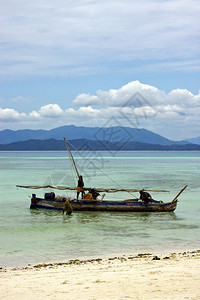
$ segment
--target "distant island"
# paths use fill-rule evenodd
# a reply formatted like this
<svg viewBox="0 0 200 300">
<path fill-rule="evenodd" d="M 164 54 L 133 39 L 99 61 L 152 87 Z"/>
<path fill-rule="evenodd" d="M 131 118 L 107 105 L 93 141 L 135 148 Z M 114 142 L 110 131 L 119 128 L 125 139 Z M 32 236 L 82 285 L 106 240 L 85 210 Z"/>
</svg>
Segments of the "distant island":
<svg viewBox="0 0 200 300">
<path fill-rule="evenodd" d="M 11 130 L 6 130 L 0 131 L 0 151 L 62 151 L 66 150 L 65 144 L 63 139 L 64 135 L 76 149 L 84 151 L 200 151 L 200 144 L 194 144 L 195 140 L 199 141 L 199 136 L 191 142 L 189 140 L 173 141 L 145 129 L 139 129 L 127 127 L 122 127 L 118 126 L 114 127 L 77 127 L 73 125 L 68 125 L 49 130 L 19 130 L 15 131 Z M 70 148 L 74 151 L 73 147 Z"/>
<path fill-rule="evenodd" d="M 71 150 L 75 150 L 76 149 L 82 151 L 200 151 L 200 145 L 192 144 L 185 144 L 183 145 L 175 144 L 163 146 L 164 145 L 142 143 L 136 142 L 120 142 L 100 141 L 96 141 L 84 139 L 75 139 L 77 140 L 72 140 L 68 141 L 75 147 L 70 146 Z M 12 143 L 8 144 L 3 144 L 5 145 L 0 144 L 0 151 L 66 151 L 65 141 L 52 139 L 44 140 L 32 140 L 34 139 L 25 141 Z"/>
</svg>

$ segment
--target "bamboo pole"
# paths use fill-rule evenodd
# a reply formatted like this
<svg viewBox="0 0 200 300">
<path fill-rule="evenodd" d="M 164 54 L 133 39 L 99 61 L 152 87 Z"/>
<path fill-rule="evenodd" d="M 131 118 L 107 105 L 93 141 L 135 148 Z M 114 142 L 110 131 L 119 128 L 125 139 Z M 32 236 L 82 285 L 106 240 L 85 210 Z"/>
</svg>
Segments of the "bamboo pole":
<svg viewBox="0 0 200 300">
<path fill-rule="evenodd" d="M 113 193 L 118 192 L 138 192 L 142 190 L 144 191 L 155 192 L 170 192 L 166 190 L 160 190 L 142 189 L 124 189 L 106 188 L 95 188 L 96 191 L 101 192 Z M 48 188 L 62 190 L 76 190 L 76 187 L 57 186 L 49 185 L 38 186 L 26 185 L 16 185 L 16 187 L 20 188 L 37 189 Z M 84 190 L 88 190 L 91 188 L 89 187 L 84 187 Z"/>
<path fill-rule="evenodd" d="M 71 152 L 67 141 L 65 137 L 64 136 L 64 140 L 68 151 L 69 152 L 74 165 L 78 178 L 79 178 L 79 174 L 78 170 L 76 166 L 76 164 L 74 160 L 73 156 Z"/>
<path fill-rule="evenodd" d="M 179 196 L 187 187 L 187 184 L 177 195 L 172 201 L 172 203 L 175 202 L 175 201 Z"/>
</svg>

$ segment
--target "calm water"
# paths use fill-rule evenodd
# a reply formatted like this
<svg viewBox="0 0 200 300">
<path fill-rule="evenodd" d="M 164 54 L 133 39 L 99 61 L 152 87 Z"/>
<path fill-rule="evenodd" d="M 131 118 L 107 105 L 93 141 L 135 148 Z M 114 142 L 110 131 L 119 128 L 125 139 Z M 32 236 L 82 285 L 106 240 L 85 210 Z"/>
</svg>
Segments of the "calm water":
<svg viewBox="0 0 200 300">
<path fill-rule="evenodd" d="M 170 190 L 170 193 L 152 193 L 155 199 L 166 201 L 171 201 L 184 185 L 188 184 L 188 187 L 180 197 L 177 209 L 174 213 L 136 213 L 82 212 L 74 213 L 70 216 L 63 216 L 61 212 L 41 210 L 35 211 L 29 209 L 31 190 L 17 189 L 15 184 L 28 185 L 38 185 L 49 184 L 75 186 L 76 182 L 70 161 L 65 152 L 1 152 L 0 159 L 1 180 L 0 185 L 0 267 L 6 266 L 11 267 L 43 262 L 54 262 L 63 261 L 73 258 L 98 257 L 149 252 L 168 251 L 176 251 L 200 249 L 200 173 L 199 168 L 200 152 L 129 152 L 107 153 L 106 152 L 82 153 L 82 156 L 74 154 L 80 173 L 84 176 L 85 186 L 102 187 L 117 187 L 115 181 L 125 188 L 145 188 Z M 116 195 L 106 195 L 106 199 L 123 199 L 133 197 L 125 193 Z M 36 195 L 41 196 L 51 190 L 36 190 Z M 104 172 L 94 168 L 93 163 Z M 61 191 L 60 195 L 67 195 Z M 68 195 L 74 195 L 70 191 Z"/>
</svg>

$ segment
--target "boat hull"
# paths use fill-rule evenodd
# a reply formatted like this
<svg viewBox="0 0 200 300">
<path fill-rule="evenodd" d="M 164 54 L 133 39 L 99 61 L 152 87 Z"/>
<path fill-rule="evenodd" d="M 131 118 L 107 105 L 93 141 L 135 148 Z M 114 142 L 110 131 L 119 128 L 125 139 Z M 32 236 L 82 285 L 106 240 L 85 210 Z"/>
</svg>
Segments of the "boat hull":
<svg viewBox="0 0 200 300">
<path fill-rule="evenodd" d="M 127 200 L 123 201 L 103 201 L 99 202 L 95 201 L 82 201 L 81 199 L 78 203 L 76 200 L 69 200 L 72 207 L 73 211 L 98 211 L 121 212 L 171 212 L 175 210 L 177 205 L 177 200 L 173 202 L 165 203 L 157 203 L 151 202 L 147 204 L 140 201 Z M 63 210 L 64 202 L 59 200 L 45 199 L 37 198 L 37 203 L 30 208 L 52 209 L 57 210 Z"/>
</svg>

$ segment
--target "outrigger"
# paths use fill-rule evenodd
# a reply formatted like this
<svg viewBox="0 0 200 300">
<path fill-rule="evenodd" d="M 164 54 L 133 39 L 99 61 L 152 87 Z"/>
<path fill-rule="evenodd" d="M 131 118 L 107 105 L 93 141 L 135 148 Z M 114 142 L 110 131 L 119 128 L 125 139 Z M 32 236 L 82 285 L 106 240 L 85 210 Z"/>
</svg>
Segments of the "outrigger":
<svg viewBox="0 0 200 300">
<path fill-rule="evenodd" d="M 147 203 L 137 198 L 133 199 L 127 199 L 122 201 L 118 200 L 107 200 L 97 201 L 94 199 L 90 200 L 84 199 L 77 201 L 77 198 L 56 196 L 54 192 L 46 193 L 44 198 L 40 198 L 33 194 L 32 195 L 30 208 L 43 209 L 66 210 L 70 214 L 72 210 L 75 211 L 99 211 L 132 212 L 173 212 L 177 206 L 178 198 L 185 189 L 186 189 L 187 185 L 175 196 L 175 198 L 170 202 L 165 203 L 161 201 L 152 200 Z M 70 190 L 76 190 L 76 187 L 56 186 L 49 185 L 41 186 L 28 186 L 16 185 L 20 188 L 38 189 L 49 188 L 47 189 Z M 100 188 L 94 189 L 98 192 L 108 192 L 106 193 L 125 192 L 132 193 L 141 191 L 141 189 L 125 189 L 121 187 L 117 189 L 115 188 Z M 78 178 L 79 178 L 79 173 L 74 159 L 67 141 L 64 137 L 67 149 L 69 153 Z M 168 192 L 165 190 L 147 190 L 153 192 Z M 90 190 L 90 188 L 84 188 L 84 191 Z M 142 191 L 146 191 L 143 188 Z"/>
</svg>

